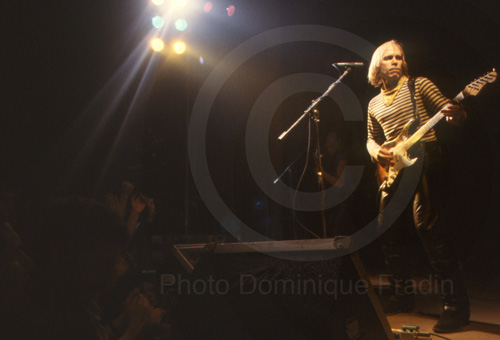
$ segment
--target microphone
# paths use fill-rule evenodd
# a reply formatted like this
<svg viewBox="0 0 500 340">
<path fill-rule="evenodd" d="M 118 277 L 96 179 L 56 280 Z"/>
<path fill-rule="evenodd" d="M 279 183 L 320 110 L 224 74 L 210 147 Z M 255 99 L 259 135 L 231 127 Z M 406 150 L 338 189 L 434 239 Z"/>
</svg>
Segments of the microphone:
<svg viewBox="0 0 500 340">
<path fill-rule="evenodd" d="M 363 67 L 364 65 L 364 63 L 362 62 L 338 62 L 340 63 L 335 63 L 331 65 L 337 66 L 352 67 Z"/>
</svg>

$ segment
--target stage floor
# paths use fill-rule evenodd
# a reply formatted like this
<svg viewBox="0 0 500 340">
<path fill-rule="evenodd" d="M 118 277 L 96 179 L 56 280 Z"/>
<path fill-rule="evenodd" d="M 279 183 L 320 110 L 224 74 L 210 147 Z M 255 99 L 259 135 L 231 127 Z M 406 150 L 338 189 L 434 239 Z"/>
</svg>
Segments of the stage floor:
<svg viewBox="0 0 500 340">
<path fill-rule="evenodd" d="M 471 306 L 471 323 L 458 333 L 439 334 L 453 340 L 500 340 L 500 275 L 492 273 L 487 277 L 481 277 L 474 275 L 466 275 L 465 280 L 468 290 Z M 412 313 L 404 313 L 388 316 L 386 316 L 392 329 L 400 329 L 404 326 L 419 326 L 421 332 L 428 332 L 432 333 L 432 327 L 436 323 L 442 308 L 441 302 L 439 298 L 436 294 L 429 294 L 427 295 L 417 295 L 416 300 L 416 307 Z M 380 276 L 371 276 L 371 280 L 376 290 L 388 292 L 388 282 L 384 280 L 380 280 Z M 432 339 L 440 339 L 436 335 Z M 381 294 L 382 300 L 385 294 Z M 418 278 L 415 283 L 419 283 Z"/>
<path fill-rule="evenodd" d="M 500 340 L 500 325 L 490 324 L 472 321 L 468 326 L 464 327 L 462 331 L 456 333 L 440 334 L 440 335 L 453 340 Z M 421 332 L 428 332 L 432 333 L 432 328 L 438 319 L 437 315 L 425 315 L 418 313 L 403 313 L 395 315 L 389 316 L 387 318 L 392 329 L 401 329 L 402 326 L 419 326 Z M 431 339 L 441 339 L 438 337 L 433 335 Z M 475 310 L 476 314 L 482 312 L 479 310 Z"/>
</svg>

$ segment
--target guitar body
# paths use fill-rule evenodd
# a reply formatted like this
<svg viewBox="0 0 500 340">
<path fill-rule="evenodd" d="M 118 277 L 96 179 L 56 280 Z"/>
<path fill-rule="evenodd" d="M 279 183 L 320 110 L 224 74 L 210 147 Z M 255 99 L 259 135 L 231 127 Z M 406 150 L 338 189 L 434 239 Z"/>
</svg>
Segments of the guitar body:
<svg viewBox="0 0 500 340">
<path fill-rule="evenodd" d="M 418 158 L 410 159 L 403 143 L 410 137 L 410 131 L 415 128 L 417 122 L 412 118 L 408 123 L 406 123 L 399 135 L 394 141 L 384 143 L 381 147 L 389 149 L 391 153 L 392 151 L 394 164 L 384 166 L 379 163 L 378 166 L 378 179 L 380 184 L 390 187 L 396 179 L 400 171 L 405 167 L 413 165 Z"/>
</svg>

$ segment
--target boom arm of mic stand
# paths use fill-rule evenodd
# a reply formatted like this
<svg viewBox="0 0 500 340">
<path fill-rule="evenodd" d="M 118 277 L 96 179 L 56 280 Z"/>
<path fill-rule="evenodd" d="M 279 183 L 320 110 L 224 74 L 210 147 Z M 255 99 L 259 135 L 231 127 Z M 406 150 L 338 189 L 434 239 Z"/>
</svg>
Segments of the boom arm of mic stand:
<svg viewBox="0 0 500 340">
<path fill-rule="evenodd" d="M 332 83 L 326 91 L 319 97 L 314 100 L 311 104 L 304 112 L 301 117 L 294 122 L 291 126 L 278 137 L 278 140 L 283 140 L 290 131 L 313 109 L 330 93 L 337 84 L 341 82 L 341 81 L 352 69 L 351 67 L 347 67 L 343 74 L 333 83 Z"/>
</svg>

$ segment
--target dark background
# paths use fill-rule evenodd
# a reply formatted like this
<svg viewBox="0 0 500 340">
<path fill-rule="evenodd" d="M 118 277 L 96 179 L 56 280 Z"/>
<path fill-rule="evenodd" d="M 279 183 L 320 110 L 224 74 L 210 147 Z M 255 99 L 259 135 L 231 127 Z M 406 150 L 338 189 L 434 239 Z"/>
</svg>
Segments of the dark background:
<svg viewBox="0 0 500 340">
<path fill-rule="evenodd" d="M 62 194 L 102 195 L 105 190 L 115 191 L 122 179 L 130 179 L 144 192 L 154 197 L 159 210 L 158 223 L 170 234 L 212 234 L 225 233 L 198 196 L 187 167 L 186 138 L 189 115 L 200 86 L 219 61 L 237 46 L 256 34 L 287 25 L 307 24 L 332 26 L 354 34 L 376 46 L 390 39 L 397 39 L 404 44 L 411 74 L 431 78 L 447 96 L 452 97 L 475 78 L 500 65 L 499 35 L 500 30 L 499 7 L 495 1 L 239 1 L 234 1 L 236 15 L 229 17 L 223 12 L 230 2 L 215 0 L 213 12 L 194 14 L 185 33 L 166 32 L 166 40 L 181 35 L 195 51 L 181 56 L 151 53 L 144 42 L 151 31 L 152 8 L 146 1 L 112 0 L 97 2 L 76 0 L 12 2 L 2 5 L 2 43 L 1 157 L 0 174 L 2 190 L 40 200 Z M 341 61 L 360 61 L 359 57 L 343 49 L 314 43 L 297 43 L 276 47 L 261 53 L 246 63 L 228 80 L 214 105 L 207 132 L 208 158 L 213 178 L 221 194 L 238 216 L 261 232 L 284 238 L 293 236 L 288 227 L 294 222 L 290 211 L 279 207 L 257 189 L 244 162 L 244 132 L 246 119 L 257 96 L 273 81 L 291 73 L 312 72 L 337 76 L 330 63 Z M 451 190 L 446 216 L 453 225 L 464 256 L 472 253 L 497 259 L 499 186 L 499 157 L 497 131 L 499 124 L 499 84 L 495 83 L 487 88 L 481 96 L 466 103 L 469 119 L 465 126 L 455 131 L 443 127 L 439 133 L 449 150 Z M 366 166 L 365 180 L 358 193 L 357 224 L 361 225 L 375 215 L 372 198 L 376 189 L 365 147 L 365 124 L 346 123 L 342 129 L 350 162 Z M 319 93 L 304 93 L 285 100 L 278 113 L 274 128 L 276 132 L 295 120 Z M 283 147 L 269 146 L 275 153 L 276 171 L 280 174 L 306 144 L 307 132 L 304 123 Z M 364 108 L 378 91 L 367 84 L 366 68 L 354 70 L 345 81 L 357 95 Z M 327 126 L 340 126 L 336 104 L 326 99 L 320 108 Z M 198 63 L 199 54 L 203 56 L 205 65 Z"/>
</svg>

